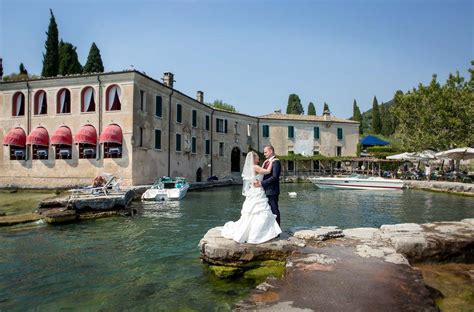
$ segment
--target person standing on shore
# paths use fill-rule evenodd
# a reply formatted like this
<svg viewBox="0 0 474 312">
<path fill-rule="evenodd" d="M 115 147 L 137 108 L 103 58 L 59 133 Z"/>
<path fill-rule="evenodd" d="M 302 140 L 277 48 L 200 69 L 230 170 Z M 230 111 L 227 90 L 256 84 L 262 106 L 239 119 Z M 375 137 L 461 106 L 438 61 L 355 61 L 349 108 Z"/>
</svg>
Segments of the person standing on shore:
<svg viewBox="0 0 474 312">
<path fill-rule="evenodd" d="M 256 187 L 263 187 L 273 214 L 276 215 L 276 220 L 279 226 L 280 224 L 280 213 L 278 204 L 280 191 L 279 182 L 281 167 L 280 161 L 275 157 L 274 148 L 270 145 L 266 145 L 264 148 L 264 155 L 266 159 L 263 165 L 264 169 L 268 168 L 271 163 L 271 171 L 269 174 L 265 174 L 262 181 L 256 181 L 254 185 Z"/>
</svg>

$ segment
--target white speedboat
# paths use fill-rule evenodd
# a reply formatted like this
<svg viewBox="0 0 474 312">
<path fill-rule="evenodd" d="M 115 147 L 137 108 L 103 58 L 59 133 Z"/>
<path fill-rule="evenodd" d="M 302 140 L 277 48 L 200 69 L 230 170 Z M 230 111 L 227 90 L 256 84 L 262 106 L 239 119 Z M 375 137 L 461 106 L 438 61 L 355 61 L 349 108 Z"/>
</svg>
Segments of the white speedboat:
<svg viewBox="0 0 474 312">
<path fill-rule="evenodd" d="M 309 178 L 309 180 L 317 186 L 322 189 L 361 189 L 382 190 L 401 189 L 405 186 L 403 181 L 398 179 L 387 179 L 379 177 L 355 176 L 351 176 L 349 177 L 319 177 Z"/>
<path fill-rule="evenodd" d="M 141 198 L 144 200 L 164 201 L 171 200 L 180 200 L 185 197 L 190 186 L 185 178 L 178 178 L 162 177 L 156 181 L 151 188 L 144 192 Z"/>
</svg>

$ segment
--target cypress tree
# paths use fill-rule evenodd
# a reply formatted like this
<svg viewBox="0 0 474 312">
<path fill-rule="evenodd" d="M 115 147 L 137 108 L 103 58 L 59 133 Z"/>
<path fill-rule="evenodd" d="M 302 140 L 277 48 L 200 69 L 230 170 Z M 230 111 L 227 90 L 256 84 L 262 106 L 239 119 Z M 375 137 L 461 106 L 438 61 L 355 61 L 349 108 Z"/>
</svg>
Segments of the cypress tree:
<svg viewBox="0 0 474 312">
<path fill-rule="evenodd" d="M 47 34 L 46 32 L 47 38 L 45 44 L 46 53 L 43 54 L 43 60 L 42 77 L 53 77 L 58 74 L 59 66 L 59 53 L 58 30 L 57 25 L 52 11 L 50 8 L 50 15 L 51 13 L 50 21 Z"/>
<path fill-rule="evenodd" d="M 286 113 L 289 114 L 296 114 L 300 115 L 304 113 L 304 110 L 302 104 L 301 106 L 301 101 L 298 95 L 294 94 L 290 94 L 288 99 L 288 103 Z"/>
<path fill-rule="evenodd" d="M 100 53 L 100 51 L 96 45 L 95 42 L 93 42 L 90 49 L 86 64 L 85 65 L 83 71 L 85 73 L 100 72 L 104 72 L 104 68 Z"/>
<path fill-rule="evenodd" d="M 327 103 L 325 102 L 324 101 L 323 113 L 330 113 L 329 107 Z"/>
<path fill-rule="evenodd" d="M 313 103 L 311 102 L 309 102 L 307 114 L 310 115 L 316 115 L 315 107 Z"/>
<path fill-rule="evenodd" d="M 355 121 L 356 121 L 360 122 L 359 127 L 359 132 L 361 135 L 363 131 L 362 120 L 362 115 L 355 99 L 354 98 L 353 107 L 353 115 L 352 119 Z"/>
<path fill-rule="evenodd" d="M 59 44 L 59 74 L 62 75 L 78 74 L 82 73 L 82 66 L 79 61 L 76 49 L 71 43 L 65 42 L 61 40 Z"/>
<path fill-rule="evenodd" d="M 22 63 L 20 63 L 19 68 L 19 74 L 22 75 L 28 75 L 28 72 L 24 66 L 24 64 Z"/>
<path fill-rule="evenodd" d="M 382 129 L 382 127 L 380 115 L 379 111 L 378 102 L 376 96 L 374 96 L 372 111 L 372 129 L 375 134 L 380 134 Z"/>
<path fill-rule="evenodd" d="M 0 58 L 0 79 L 2 79 L 3 75 L 3 60 L 4 59 Z"/>
</svg>

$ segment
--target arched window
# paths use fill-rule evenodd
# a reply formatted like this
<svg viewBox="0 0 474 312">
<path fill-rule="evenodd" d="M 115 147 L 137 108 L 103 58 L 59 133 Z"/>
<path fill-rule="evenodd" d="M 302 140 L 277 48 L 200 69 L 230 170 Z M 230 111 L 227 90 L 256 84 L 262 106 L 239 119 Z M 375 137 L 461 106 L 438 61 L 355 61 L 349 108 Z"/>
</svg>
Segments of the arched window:
<svg viewBox="0 0 474 312">
<path fill-rule="evenodd" d="M 82 90 L 81 95 L 81 112 L 94 112 L 96 104 L 95 103 L 95 93 L 93 88 L 91 87 L 87 87 Z"/>
<path fill-rule="evenodd" d="M 40 115 L 47 114 L 47 96 L 45 91 L 44 90 L 40 90 L 35 93 L 34 104 L 34 115 Z"/>
<path fill-rule="evenodd" d="M 59 91 L 57 95 L 57 113 L 60 114 L 70 113 L 71 111 L 71 97 L 70 92 L 69 90 L 64 88 Z"/>
<path fill-rule="evenodd" d="M 22 92 L 18 92 L 14 94 L 12 104 L 12 116 L 24 116 L 25 114 L 25 97 L 23 93 Z"/>
<path fill-rule="evenodd" d="M 106 111 L 110 111 L 121 110 L 121 100 L 120 102 L 121 91 L 120 87 L 116 85 L 112 85 L 107 89 L 106 96 Z"/>
<path fill-rule="evenodd" d="M 75 135 L 74 141 L 79 147 L 79 159 L 86 158 L 95 158 L 96 154 L 97 137 L 97 133 L 95 127 L 89 124 L 88 124 L 81 127 Z"/>
</svg>

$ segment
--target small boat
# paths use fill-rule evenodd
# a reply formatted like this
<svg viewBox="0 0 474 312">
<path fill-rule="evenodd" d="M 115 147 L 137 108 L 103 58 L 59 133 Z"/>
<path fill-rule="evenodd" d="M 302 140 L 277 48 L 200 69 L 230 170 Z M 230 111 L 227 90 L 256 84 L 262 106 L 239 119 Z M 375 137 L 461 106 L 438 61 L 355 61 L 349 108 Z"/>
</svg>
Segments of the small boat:
<svg viewBox="0 0 474 312">
<path fill-rule="evenodd" d="M 386 190 L 401 189 L 405 187 L 404 182 L 399 179 L 387 179 L 379 177 L 371 177 L 356 175 L 358 176 L 340 177 L 319 177 L 309 178 L 310 181 L 317 186 L 322 189 L 357 189 Z"/>
<path fill-rule="evenodd" d="M 185 197 L 190 186 L 185 178 L 178 177 L 174 178 L 167 177 L 163 177 L 154 182 L 152 187 L 143 193 L 142 200 L 166 201 L 169 200 L 180 200 Z"/>
</svg>

